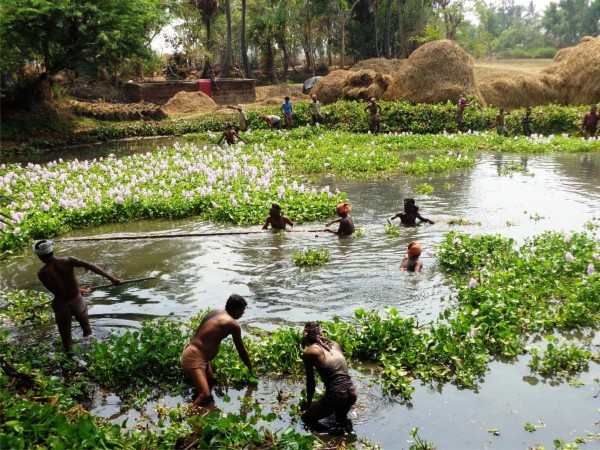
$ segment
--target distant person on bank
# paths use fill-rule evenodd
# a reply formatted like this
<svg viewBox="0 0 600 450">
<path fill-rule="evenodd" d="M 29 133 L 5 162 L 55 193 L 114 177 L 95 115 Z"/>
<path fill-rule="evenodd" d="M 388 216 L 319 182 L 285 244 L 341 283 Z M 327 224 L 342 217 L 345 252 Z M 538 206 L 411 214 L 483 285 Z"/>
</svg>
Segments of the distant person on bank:
<svg viewBox="0 0 600 450">
<path fill-rule="evenodd" d="M 247 122 L 247 115 L 241 104 L 239 104 L 235 106 L 228 106 L 227 108 L 237 111 L 239 127 L 239 131 L 243 131 L 241 132 L 247 131 L 248 127 Z"/>
<path fill-rule="evenodd" d="M 90 292 L 90 288 L 80 287 L 74 271 L 74 267 L 80 267 L 93 272 L 106 278 L 115 286 L 121 285 L 121 280 L 109 274 L 99 267 L 93 264 L 74 257 L 54 257 L 53 242 L 49 240 L 38 240 L 33 247 L 33 251 L 45 265 L 38 272 L 38 277 L 42 284 L 55 296 L 51 304 L 55 315 L 55 321 L 59 331 L 63 346 L 67 350 L 73 345 L 71 328 L 72 316 L 78 321 L 83 331 L 83 336 L 86 337 L 92 334 L 91 327 L 89 321 L 87 304 L 83 298 L 82 294 Z"/>
<path fill-rule="evenodd" d="M 464 94 L 460 94 L 457 107 L 455 118 L 459 132 L 463 130 L 463 115 L 465 110 L 468 105 L 469 107 L 472 103 L 473 102 L 469 102 Z"/>
<path fill-rule="evenodd" d="M 313 126 L 317 126 L 319 124 L 324 122 L 323 116 L 321 114 L 321 105 L 314 93 L 311 98 L 311 101 L 309 105 L 309 112 L 311 116 Z"/>
<path fill-rule="evenodd" d="M 262 228 L 262 229 L 267 230 L 269 225 L 275 230 L 286 230 L 286 225 L 288 225 L 292 228 L 294 227 L 294 223 L 287 217 L 283 215 L 283 212 L 280 205 L 276 203 L 273 203 L 269 211 L 269 215 L 266 220 Z"/>
<path fill-rule="evenodd" d="M 532 111 L 531 107 L 527 107 L 524 115 L 522 119 L 522 123 L 523 133 L 526 136 L 530 136 L 532 135 L 531 124 L 531 113 Z"/>
<path fill-rule="evenodd" d="M 236 137 L 239 141 L 246 143 L 238 134 L 233 128 L 233 125 L 229 122 L 226 127 L 226 129 L 222 134 L 220 138 L 217 142 L 217 146 L 218 145 L 225 139 L 226 143 L 229 145 L 235 145 L 235 141 Z"/>
<path fill-rule="evenodd" d="M 380 113 L 382 109 L 378 103 L 377 105 L 377 100 L 374 96 L 370 100 L 369 104 L 365 107 L 365 111 L 368 111 L 370 114 L 370 118 L 369 129 L 371 133 L 375 133 L 379 132 L 380 128 Z"/>
<path fill-rule="evenodd" d="M 403 271 L 414 272 L 420 272 L 422 269 L 422 263 L 419 259 L 422 250 L 418 242 L 414 241 L 408 245 L 407 254 L 403 259 L 399 268 Z"/>
<path fill-rule="evenodd" d="M 507 136 L 508 134 L 505 123 L 505 115 L 509 115 L 511 113 L 506 112 L 504 108 L 499 108 L 499 113 L 496 115 L 495 120 L 497 130 L 497 134 L 503 136 Z"/>
<path fill-rule="evenodd" d="M 270 131 L 274 128 L 276 129 L 280 129 L 281 127 L 281 119 L 279 116 L 275 115 L 263 115 L 259 117 L 266 122 L 269 127 Z"/>
<path fill-rule="evenodd" d="M 403 211 L 397 213 L 387 219 L 388 223 L 392 226 L 392 219 L 400 218 L 402 224 L 406 226 L 416 226 L 416 221 L 418 218 L 421 222 L 425 222 L 433 225 L 435 223 L 429 219 L 422 217 L 419 212 L 419 206 L 416 205 L 414 198 L 405 198 L 403 202 Z"/>
<path fill-rule="evenodd" d="M 334 414 L 337 422 L 342 424 L 346 421 L 348 413 L 357 400 L 356 390 L 348 371 L 347 363 L 341 348 L 337 342 L 323 337 L 321 326 L 316 322 L 310 322 L 305 325 L 303 332 L 302 344 L 306 347 L 302 356 L 305 368 L 306 378 L 306 404 L 300 406 L 306 410 L 302 415 L 302 420 L 309 426 L 319 426 L 319 420 Z M 325 395 L 313 405 L 313 399 L 316 385 L 315 378 L 315 369 L 325 385 Z"/>
<path fill-rule="evenodd" d="M 240 326 L 237 321 L 244 314 L 247 304 L 246 300 L 241 295 L 233 294 L 228 299 L 224 309 L 213 310 L 205 316 L 191 340 L 187 344 L 181 356 L 181 362 L 184 368 L 190 375 L 194 385 L 198 392 L 198 396 L 193 403 L 200 406 L 204 406 L 214 401 L 211 391 L 215 381 L 210 362 L 216 357 L 221 341 L 231 335 L 239 356 L 250 371 L 252 371 L 252 365 L 242 339 Z"/>
<path fill-rule="evenodd" d="M 286 96 L 283 103 L 282 103 L 280 108 L 285 119 L 287 129 L 291 129 L 292 127 L 293 110 L 293 106 L 289 96 Z"/>
<path fill-rule="evenodd" d="M 338 235 L 339 236 L 349 236 L 353 234 L 355 230 L 352 218 L 349 214 L 350 210 L 350 205 L 347 203 L 341 203 L 337 205 L 336 210 L 340 217 L 332 221 L 328 222 L 325 226 L 326 227 L 324 231 L 327 231 Z M 338 230 L 334 230 L 329 227 L 335 223 L 339 223 Z"/>
<path fill-rule="evenodd" d="M 586 137 L 591 137 L 596 135 L 598 123 L 600 119 L 600 114 L 598 114 L 596 105 L 591 105 L 590 111 L 585 114 L 582 124 L 582 132 Z"/>
</svg>

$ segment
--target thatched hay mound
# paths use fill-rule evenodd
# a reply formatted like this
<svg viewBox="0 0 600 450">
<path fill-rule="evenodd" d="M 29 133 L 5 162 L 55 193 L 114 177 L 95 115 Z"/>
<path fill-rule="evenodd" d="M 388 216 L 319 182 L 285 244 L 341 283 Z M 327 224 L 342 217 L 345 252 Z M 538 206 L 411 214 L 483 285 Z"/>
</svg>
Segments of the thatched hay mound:
<svg viewBox="0 0 600 450">
<path fill-rule="evenodd" d="M 361 61 L 356 64 L 349 69 L 350 71 L 371 70 L 384 75 L 391 75 L 400 69 L 406 60 L 395 59 L 375 58 L 365 60 Z"/>
<path fill-rule="evenodd" d="M 482 102 L 483 100 L 477 88 L 474 73 L 474 65 L 472 57 L 457 44 L 449 40 L 441 40 L 428 43 L 417 49 L 392 77 L 392 83 L 385 92 L 383 98 L 390 101 L 406 100 L 415 103 L 456 102 L 461 93 L 472 94 Z"/>
<path fill-rule="evenodd" d="M 345 86 L 345 80 L 350 71 L 342 70 L 335 70 L 326 76 L 320 79 L 318 83 L 312 88 L 310 93 L 317 95 L 320 102 L 324 104 L 333 103 L 338 100 L 343 98 L 343 89 Z"/>
<path fill-rule="evenodd" d="M 484 100 L 488 105 L 501 106 L 507 108 L 515 108 L 547 104 L 556 100 L 556 94 L 552 86 L 541 81 L 535 76 L 523 73 L 507 72 L 498 71 L 489 74 L 482 78 L 478 83 L 478 87 Z"/>
<path fill-rule="evenodd" d="M 540 81 L 553 86 L 557 93 L 557 101 L 564 104 L 574 104 L 572 105 L 595 103 L 600 101 L 600 56 L 600 37 L 595 38 L 587 36 L 581 39 L 580 43 L 566 51 L 562 50 L 556 55 L 554 64 L 544 70 L 540 74 Z"/>
<path fill-rule="evenodd" d="M 183 114 L 201 114 L 211 112 L 218 108 L 217 104 L 212 99 L 202 92 L 182 92 L 184 91 L 178 93 L 170 99 L 162 106 L 162 110 L 169 116 L 175 116 Z"/>
</svg>

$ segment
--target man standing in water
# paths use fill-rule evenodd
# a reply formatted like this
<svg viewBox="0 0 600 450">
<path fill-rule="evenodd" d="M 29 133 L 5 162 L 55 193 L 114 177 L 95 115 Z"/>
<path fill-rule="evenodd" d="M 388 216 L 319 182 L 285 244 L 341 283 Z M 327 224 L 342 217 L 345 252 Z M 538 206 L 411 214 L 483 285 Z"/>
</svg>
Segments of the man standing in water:
<svg viewBox="0 0 600 450">
<path fill-rule="evenodd" d="M 64 348 L 68 350 L 72 344 L 71 318 L 74 316 L 79 323 L 83 331 L 83 336 L 87 337 L 93 333 L 89 322 L 87 305 L 82 296 L 84 290 L 80 288 L 74 271 L 74 267 L 82 267 L 106 278 L 117 287 L 122 282 L 95 265 L 73 257 L 55 257 L 53 253 L 53 243 L 49 240 L 40 240 L 35 243 L 33 247 L 34 252 L 45 265 L 38 272 L 38 277 L 41 282 L 54 296 L 52 303 L 56 322 Z"/>
<path fill-rule="evenodd" d="M 592 105 L 589 112 L 585 114 L 582 124 L 582 131 L 585 136 L 592 137 L 596 134 L 597 126 L 600 119 L 600 115 L 597 112 L 597 105 Z"/>
<path fill-rule="evenodd" d="M 414 241 L 408 245 L 407 255 L 401 263 L 400 268 L 403 271 L 416 272 L 420 272 L 422 268 L 422 262 L 418 260 L 421 253 L 421 248 L 418 242 Z"/>
<path fill-rule="evenodd" d="M 222 134 L 222 135 L 217 142 L 217 146 L 218 145 L 225 139 L 227 145 L 235 145 L 235 138 L 236 138 L 240 141 L 246 143 L 238 134 L 233 128 L 233 126 L 231 123 L 227 123 L 226 129 Z"/>
<path fill-rule="evenodd" d="M 292 229 L 294 226 L 293 222 L 287 217 L 283 215 L 283 212 L 280 205 L 276 203 L 273 203 L 269 211 L 269 215 L 266 220 L 262 228 L 266 230 L 270 224 L 274 230 L 286 230 L 286 225 L 290 225 Z"/>
<path fill-rule="evenodd" d="M 252 365 L 241 337 L 241 328 L 237 321 L 244 313 L 247 303 L 243 297 L 233 293 L 227 300 L 224 310 L 220 309 L 209 312 L 202 321 L 195 334 L 185 347 L 181 357 L 181 362 L 186 371 L 190 374 L 194 385 L 199 393 L 193 404 L 201 406 L 205 406 L 213 401 L 211 390 L 214 383 L 213 371 L 210 363 L 217 355 L 221 341 L 231 334 L 234 343 L 240 357 L 249 370 L 252 371 Z"/>
<path fill-rule="evenodd" d="M 408 226 L 416 226 L 416 220 L 418 219 L 423 222 L 426 222 L 430 224 L 434 224 L 434 222 L 428 219 L 421 216 L 419 212 L 419 208 L 416 204 L 414 198 L 404 198 L 404 211 L 399 212 L 387 219 L 388 223 L 392 226 L 392 220 L 396 218 L 400 218 L 402 224 Z"/>
<path fill-rule="evenodd" d="M 355 230 L 354 226 L 353 221 L 349 214 L 350 209 L 350 205 L 347 203 L 339 203 L 336 208 L 339 218 L 329 222 L 325 226 L 325 231 L 331 232 L 339 235 L 340 236 L 349 236 L 353 234 Z M 335 223 L 339 223 L 337 231 L 333 230 L 328 227 Z"/>
<path fill-rule="evenodd" d="M 317 426 L 319 420 L 334 414 L 338 423 L 343 423 L 346 419 L 348 413 L 357 400 L 356 390 L 348 371 L 347 363 L 343 353 L 338 343 L 322 336 L 321 326 L 316 322 L 310 322 L 305 325 L 303 332 L 302 344 L 306 347 L 302 356 L 306 374 L 306 387 L 307 403 L 303 405 L 306 409 L 301 419 L 309 426 Z M 325 396 L 314 404 L 312 402 L 315 391 L 315 368 L 325 385 Z"/>
</svg>

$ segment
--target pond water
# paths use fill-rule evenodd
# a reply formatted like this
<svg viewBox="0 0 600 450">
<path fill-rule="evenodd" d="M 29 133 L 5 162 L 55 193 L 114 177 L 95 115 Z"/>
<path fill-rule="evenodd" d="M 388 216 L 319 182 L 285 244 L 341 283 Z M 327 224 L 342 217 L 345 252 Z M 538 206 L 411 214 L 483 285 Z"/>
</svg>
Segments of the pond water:
<svg viewBox="0 0 600 450">
<path fill-rule="evenodd" d="M 243 228 L 202 222 L 196 218 L 114 224 L 69 233 L 62 238 L 129 233 L 171 233 L 239 231 L 237 235 L 146 240 L 56 243 L 57 253 L 76 256 L 94 262 L 123 279 L 157 276 L 154 280 L 96 291 L 87 298 L 93 330 L 100 339 L 115 328 L 137 327 L 142 320 L 166 316 L 186 319 L 204 308 L 221 308 L 231 292 L 246 296 L 250 305 L 241 321 L 244 329 L 258 328 L 272 331 L 282 326 L 301 326 L 309 320 L 350 319 L 357 308 L 374 309 L 397 308 L 402 315 L 417 317 L 421 323 L 437 319 L 438 313 L 449 306 L 448 297 L 453 294 L 452 283 L 433 258 L 423 258 L 424 269 L 421 274 L 402 273 L 397 269 L 409 242 L 419 240 L 425 250 L 434 248 L 448 231 L 493 234 L 497 233 L 521 240 L 548 230 L 582 230 L 586 221 L 600 217 L 600 153 L 525 156 L 488 153 L 479 156 L 474 170 L 424 178 L 397 176 L 378 181 L 323 179 L 317 182 L 348 193 L 355 225 L 365 232 L 360 238 L 340 239 L 328 233 L 312 232 L 242 234 L 246 231 L 260 230 L 260 226 Z M 581 375 L 584 387 L 552 384 L 530 374 L 525 355 L 514 363 L 495 361 L 477 390 L 461 390 L 450 384 L 435 386 L 415 384 L 416 389 L 409 405 L 383 395 L 376 384 L 369 383 L 373 369 L 354 365 L 351 371 L 360 389 L 353 434 L 344 440 L 365 437 L 386 449 L 407 448 L 411 428 L 420 427 L 419 435 L 443 449 L 513 449 L 539 445 L 553 448 L 553 438 L 572 442 L 577 437 L 600 433 L 597 364 Z M 35 274 L 41 263 L 28 251 L 25 256 L 0 265 L 0 286 L 41 289 Z M 403 197 L 415 197 L 423 215 L 437 223 L 402 229 L 400 238 L 388 238 L 383 229 L 386 218 L 401 209 Z M 216 402 L 225 411 L 240 411 L 237 396 L 251 395 L 269 405 L 276 395 L 275 387 L 297 394 L 303 386 L 262 379 L 256 391 L 230 391 L 231 403 Z M 291 254 L 304 248 L 328 248 L 332 257 L 326 267 L 299 270 L 291 261 Z M 531 175 L 500 176 L 498 168 L 510 162 L 524 163 Z M 118 398 L 110 396 L 96 406 L 95 413 L 108 417 L 118 410 Z M 432 196 L 417 195 L 415 185 L 426 182 L 436 189 Z M 92 274 L 81 274 L 80 282 L 92 284 L 104 282 Z M 448 220 L 461 218 L 479 224 L 464 226 L 451 226 Z M 523 428 L 527 421 L 540 427 L 530 434 Z M 276 426 L 285 427 L 290 423 L 286 411 Z M 42 332 L 56 338 L 55 326 L 51 324 Z M 323 224 L 303 224 L 299 229 L 317 229 Z M 163 404 L 174 404 L 182 398 L 165 398 Z M 600 345 L 600 339 L 590 330 L 593 341 Z M 499 429 L 499 437 L 489 433 L 488 429 Z M 145 146 L 155 148 L 156 142 L 146 141 Z M 76 339 L 81 330 L 74 327 Z"/>
</svg>

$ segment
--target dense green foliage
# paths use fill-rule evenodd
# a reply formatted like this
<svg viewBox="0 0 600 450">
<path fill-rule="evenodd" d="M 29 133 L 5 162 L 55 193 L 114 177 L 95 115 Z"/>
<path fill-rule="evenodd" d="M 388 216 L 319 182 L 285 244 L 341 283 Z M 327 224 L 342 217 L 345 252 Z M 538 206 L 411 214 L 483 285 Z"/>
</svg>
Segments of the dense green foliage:
<svg viewBox="0 0 600 450">
<path fill-rule="evenodd" d="M 96 123 L 76 133 L 64 130 L 59 134 L 44 138 L 27 138 L 11 127 L 1 130 L 3 138 L 21 139 L 27 142 L 24 148 L 12 150 L 34 152 L 61 146 L 102 142 L 133 137 L 156 136 L 177 136 L 196 133 L 217 132 L 225 128 L 225 123 L 231 120 L 231 115 L 208 115 L 188 120 L 165 120 L 157 122 Z M 456 106 L 450 103 L 442 104 L 419 104 L 415 105 L 405 102 L 381 102 L 383 109 L 381 116 L 381 128 L 384 133 L 399 134 L 433 134 L 456 133 L 455 110 Z M 531 129 L 538 135 L 578 135 L 587 107 L 573 107 L 554 105 L 533 107 Z M 339 101 L 330 105 L 325 105 L 321 108 L 327 122 L 320 129 L 360 133 L 366 133 L 368 129 L 368 116 L 364 110 L 364 103 L 353 101 Z M 466 108 L 464 116 L 465 129 L 475 132 L 495 131 L 494 123 L 497 107 L 476 107 Z M 303 136 L 308 139 L 318 131 L 305 129 L 309 122 L 308 102 L 299 102 L 294 105 L 296 116 L 294 124 L 295 128 L 289 136 L 297 139 Z M 250 134 L 241 133 L 252 142 L 252 134 L 261 133 L 267 129 L 265 122 L 259 119 L 261 115 L 278 113 L 278 107 L 264 107 L 247 111 Z M 517 110 L 506 116 L 506 125 L 511 136 L 521 136 L 520 123 L 524 110 Z M 506 139 L 500 137 L 494 145 L 502 146 Z M 450 144 L 450 149 L 458 146 Z M 26 135 L 28 130 L 22 130 Z M 12 149 L 6 148 L 7 153 Z"/>
<path fill-rule="evenodd" d="M 329 250 L 325 249 L 310 249 L 306 248 L 301 251 L 292 254 L 292 260 L 296 266 L 306 267 L 319 266 L 326 264 L 330 257 Z"/>
</svg>

